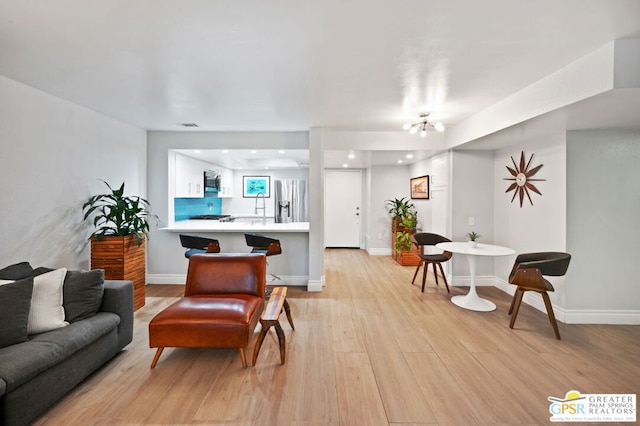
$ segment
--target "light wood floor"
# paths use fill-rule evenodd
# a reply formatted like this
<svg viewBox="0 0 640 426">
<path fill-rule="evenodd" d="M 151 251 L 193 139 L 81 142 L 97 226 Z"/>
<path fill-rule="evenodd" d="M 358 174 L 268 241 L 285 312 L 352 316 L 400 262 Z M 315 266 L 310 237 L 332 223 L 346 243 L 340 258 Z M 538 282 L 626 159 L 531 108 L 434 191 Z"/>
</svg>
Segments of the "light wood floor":
<svg viewBox="0 0 640 426">
<path fill-rule="evenodd" d="M 281 367 L 275 333 L 270 332 L 263 345 L 257 366 L 243 369 L 236 349 L 166 349 L 155 370 L 148 369 L 155 350 L 148 348 L 147 321 L 181 294 L 182 286 L 148 286 L 147 305 L 135 314 L 134 342 L 47 413 L 37 425 L 152 425 L 168 424 L 289 425 L 399 425 L 549 424 L 548 396 L 563 397 L 569 389 L 585 393 L 640 393 L 640 326 L 560 325 L 561 341 L 556 340 L 545 315 L 524 304 L 514 330 L 508 329 L 509 296 L 494 288 L 480 287 L 479 294 L 496 302 L 498 310 L 488 313 L 469 312 L 452 304 L 445 289 L 430 281 L 424 294 L 410 283 L 415 268 L 399 266 L 388 257 L 370 257 L 362 250 L 327 250 L 325 260 L 326 290 L 317 294 L 290 287 L 288 296 L 297 330 L 292 331 L 283 317 L 281 322 L 287 339 L 287 362 Z M 466 293 L 467 288 L 452 288 L 452 295 Z"/>
</svg>

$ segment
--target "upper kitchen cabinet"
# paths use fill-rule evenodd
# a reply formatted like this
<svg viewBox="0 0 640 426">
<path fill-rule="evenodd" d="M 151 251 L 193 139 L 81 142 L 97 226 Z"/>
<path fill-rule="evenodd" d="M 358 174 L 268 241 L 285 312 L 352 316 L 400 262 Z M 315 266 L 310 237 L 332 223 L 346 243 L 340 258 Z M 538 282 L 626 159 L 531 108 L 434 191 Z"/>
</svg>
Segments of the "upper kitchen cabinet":
<svg viewBox="0 0 640 426">
<path fill-rule="evenodd" d="M 204 197 L 204 174 L 207 164 L 202 161 L 179 154 L 175 154 L 175 198 L 200 198 Z"/>
<path fill-rule="evenodd" d="M 233 170 L 226 168 L 222 167 L 218 167 L 218 171 L 220 174 L 221 179 L 220 182 L 220 188 L 218 196 L 222 198 L 229 198 L 233 197 L 233 176 L 234 178 Z"/>
</svg>

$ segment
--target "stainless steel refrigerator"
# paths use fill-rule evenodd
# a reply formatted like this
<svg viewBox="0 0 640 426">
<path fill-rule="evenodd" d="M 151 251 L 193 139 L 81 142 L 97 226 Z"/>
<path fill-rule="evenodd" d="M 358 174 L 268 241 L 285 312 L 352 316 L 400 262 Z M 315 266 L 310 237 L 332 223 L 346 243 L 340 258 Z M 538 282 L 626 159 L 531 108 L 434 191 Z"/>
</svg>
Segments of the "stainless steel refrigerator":
<svg viewBox="0 0 640 426">
<path fill-rule="evenodd" d="M 306 180 L 283 179 L 285 180 L 274 180 L 274 214 L 276 223 L 305 222 L 309 222 L 308 209 L 308 185 Z"/>
</svg>

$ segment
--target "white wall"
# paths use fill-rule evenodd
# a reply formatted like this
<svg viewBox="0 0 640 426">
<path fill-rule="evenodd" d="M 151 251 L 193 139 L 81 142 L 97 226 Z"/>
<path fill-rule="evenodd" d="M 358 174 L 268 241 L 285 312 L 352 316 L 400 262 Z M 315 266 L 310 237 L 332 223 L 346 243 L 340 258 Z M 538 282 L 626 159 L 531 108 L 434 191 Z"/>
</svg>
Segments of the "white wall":
<svg viewBox="0 0 640 426">
<path fill-rule="evenodd" d="M 0 158 L 2 162 L 0 169 L 0 241 L 0 264 L 5 265 L 26 260 L 37 266 L 78 268 L 89 269 L 90 252 L 87 238 L 92 229 L 82 221 L 81 206 L 88 197 L 108 189 L 97 179 L 102 179 L 118 187 L 124 180 L 127 194 L 146 196 L 146 132 L 12 80 L 0 76 Z"/>
<path fill-rule="evenodd" d="M 453 152 L 451 159 L 451 174 L 450 191 L 452 204 L 451 219 L 451 235 L 448 237 L 454 241 L 467 241 L 466 234 L 473 230 L 481 235 L 480 242 L 494 244 L 493 203 L 493 188 L 497 185 L 493 169 L 493 151 L 460 150 Z M 465 256 L 454 256 L 451 261 L 452 275 L 468 277 L 469 273 L 468 263 Z M 479 258 L 477 266 L 477 277 L 494 276 L 493 262 L 492 258 Z M 468 221 L 470 217 L 474 218 L 476 224 L 471 226 Z"/>
<path fill-rule="evenodd" d="M 368 217 L 367 222 L 371 228 L 366 231 L 366 235 L 370 238 L 367 242 L 367 249 L 372 254 L 391 254 L 391 218 L 387 211 L 386 200 L 398 198 L 410 198 L 409 183 L 409 166 L 375 166 L 370 168 L 370 187 L 364 191 L 369 193 L 370 208 L 366 213 Z"/>
<path fill-rule="evenodd" d="M 418 229 L 422 232 L 432 232 L 431 228 L 432 214 L 432 203 L 431 199 L 423 200 L 425 199 L 413 199 L 412 202 L 416 207 L 418 219 Z M 427 159 L 415 163 L 410 166 L 410 178 L 418 177 L 428 175 L 432 178 L 432 168 L 431 159 Z M 432 189 L 430 185 L 430 190 Z"/>
<path fill-rule="evenodd" d="M 573 311 L 570 320 L 577 322 L 598 322 L 598 316 L 614 316 L 624 323 L 633 313 L 637 325 L 640 314 L 640 286 L 638 282 L 637 267 L 640 251 L 640 130 L 586 130 L 567 132 L 567 251 L 573 255 L 567 276 L 566 295 L 566 307 Z M 584 321 L 587 316 L 592 321 Z"/>
<path fill-rule="evenodd" d="M 545 251 L 566 251 L 566 228 L 567 224 L 566 199 L 567 195 L 566 182 L 566 137 L 564 132 L 556 132 L 534 140 L 529 140 L 495 152 L 494 161 L 495 182 L 494 189 L 494 234 L 493 239 L 496 244 L 513 248 L 518 253 Z M 512 203 L 513 192 L 504 193 L 511 182 L 503 179 L 511 176 L 505 166 L 513 167 L 511 156 L 518 165 L 522 150 L 526 160 L 533 154 L 532 166 L 544 165 L 533 177 L 545 180 L 533 182 L 543 195 L 531 194 L 533 205 L 526 198 L 521 208 L 517 197 Z M 549 279 L 557 290 L 549 295 L 553 304 L 561 310 L 565 305 L 564 277 L 551 277 Z M 514 260 L 514 256 L 495 259 L 495 275 L 505 283 Z M 528 295 L 523 299 L 527 303 L 534 303 L 537 308 L 545 310 L 538 295 Z M 504 284 L 502 288 L 513 293 L 513 286 Z"/>
</svg>

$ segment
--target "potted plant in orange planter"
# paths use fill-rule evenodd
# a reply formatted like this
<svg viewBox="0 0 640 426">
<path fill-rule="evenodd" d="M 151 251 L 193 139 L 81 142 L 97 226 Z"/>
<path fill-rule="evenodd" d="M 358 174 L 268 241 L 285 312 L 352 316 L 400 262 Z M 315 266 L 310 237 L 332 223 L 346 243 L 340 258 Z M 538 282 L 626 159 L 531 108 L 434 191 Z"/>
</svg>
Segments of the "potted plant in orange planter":
<svg viewBox="0 0 640 426">
<path fill-rule="evenodd" d="M 416 232 L 417 220 L 417 213 L 414 204 L 409 200 L 404 197 L 400 199 L 386 200 L 387 209 L 392 218 L 392 257 L 399 263 L 404 266 L 415 266 L 421 261 L 412 246 L 410 238 L 412 234 Z"/>
<path fill-rule="evenodd" d="M 108 183 L 103 181 L 111 193 L 95 195 L 91 197 L 83 204 L 84 220 L 91 220 L 96 229 L 90 236 L 91 244 L 91 269 L 105 269 L 105 279 L 118 280 L 131 280 L 134 285 L 134 310 L 145 305 L 146 264 L 145 248 L 146 234 L 149 230 L 149 218 L 158 218 L 151 213 L 151 207 L 148 201 L 140 197 L 128 197 L 124 195 L 124 182 L 118 189 L 113 189 Z"/>
</svg>

